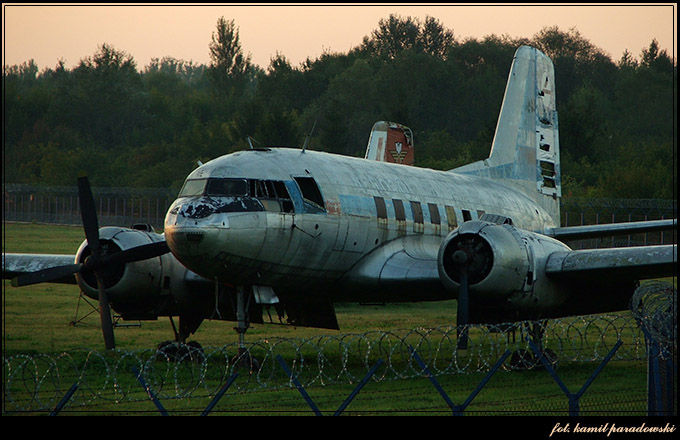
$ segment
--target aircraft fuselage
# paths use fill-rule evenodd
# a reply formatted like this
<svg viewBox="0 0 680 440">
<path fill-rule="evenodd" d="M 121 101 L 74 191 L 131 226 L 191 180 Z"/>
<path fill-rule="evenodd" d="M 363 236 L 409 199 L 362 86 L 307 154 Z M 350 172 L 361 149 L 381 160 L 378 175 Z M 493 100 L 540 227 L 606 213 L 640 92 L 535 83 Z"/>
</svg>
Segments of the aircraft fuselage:
<svg viewBox="0 0 680 440">
<path fill-rule="evenodd" d="M 204 277 L 235 285 L 262 285 L 285 289 L 325 286 L 326 291 L 341 286 L 340 280 L 365 256 L 397 238 L 408 236 L 416 249 L 436 258 L 439 247 L 447 234 L 465 221 L 478 219 L 483 213 L 500 215 L 511 218 L 514 225 L 531 232 L 557 226 L 549 214 L 520 192 L 485 178 L 296 149 L 272 148 L 243 151 L 223 156 L 200 166 L 189 175 L 180 196 L 169 209 L 165 222 L 165 237 L 174 255 L 188 268 Z M 445 296 L 443 287 L 434 296 Z"/>
</svg>

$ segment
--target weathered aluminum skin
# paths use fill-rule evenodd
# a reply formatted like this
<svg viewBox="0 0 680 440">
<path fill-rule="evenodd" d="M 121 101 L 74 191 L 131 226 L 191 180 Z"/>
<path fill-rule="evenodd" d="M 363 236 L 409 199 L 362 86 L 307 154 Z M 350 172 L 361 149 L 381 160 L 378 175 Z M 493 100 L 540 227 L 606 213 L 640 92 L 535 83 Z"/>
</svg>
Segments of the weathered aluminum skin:
<svg viewBox="0 0 680 440">
<path fill-rule="evenodd" d="M 604 235 L 621 235 L 669 230 L 677 228 L 677 219 L 665 219 L 663 220 L 658 220 L 618 223 L 609 224 L 589 225 L 565 227 L 563 228 L 546 229 L 546 234 L 560 240 L 568 240 L 583 239 L 595 237 L 601 237 Z"/>
<path fill-rule="evenodd" d="M 520 188 L 528 193 L 537 191 L 545 197 L 536 197 L 536 202 L 551 214 L 554 220 L 559 223 L 559 198 L 561 194 L 561 171 L 559 159 L 559 127 L 556 102 L 554 70 L 552 62 L 547 56 L 535 48 L 524 46 L 517 49 L 511 68 L 499 119 L 489 158 L 485 160 L 456 168 L 456 172 L 485 176 Z"/>
<path fill-rule="evenodd" d="M 72 255 L 31 254 L 15 253 L 3 254 L 2 258 L 3 274 L 3 278 L 9 279 L 24 273 L 37 272 L 41 270 L 54 267 L 73 265 L 76 256 Z M 69 276 L 52 282 L 67 284 L 76 284 L 76 280 L 74 276 Z"/>
<path fill-rule="evenodd" d="M 180 263 L 170 252 L 158 257 L 108 268 L 107 273 L 104 277 L 107 293 L 113 309 L 125 319 L 155 319 L 159 316 L 179 315 L 188 310 L 209 309 L 214 302 L 213 283 L 193 273 Z M 47 268 L 71 265 L 83 261 L 89 254 L 87 242 L 83 241 L 74 255 L 3 254 L 3 278 L 8 279 L 24 273 L 35 272 Z M 130 228 L 110 227 L 99 228 L 101 246 L 109 252 L 115 252 L 154 242 L 164 241 L 164 234 Z M 83 294 L 93 299 L 98 299 L 98 291 L 96 283 L 92 275 L 86 272 L 50 282 L 72 284 L 77 284 Z"/>
<path fill-rule="evenodd" d="M 542 230 L 545 225 L 556 226 L 549 214 L 536 205 L 527 196 L 488 179 L 315 152 L 289 149 L 269 149 L 244 151 L 221 157 L 202 166 L 193 172 L 187 179 L 211 177 L 244 177 L 285 181 L 290 189 L 295 186 L 292 176 L 312 176 L 318 184 L 325 201 L 325 213 L 237 212 L 216 212 L 203 218 L 184 214 L 201 210 L 220 201 L 209 201 L 204 197 L 184 197 L 174 202 L 166 218 L 165 233 L 170 248 L 180 261 L 192 270 L 207 278 L 218 277 L 234 284 L 260 284 L 276 286 L 299 286 L 336 283 L 367 255 L 381 250 L 385 243 L 409 237 L 410 248 L 416 248 L 431 261 L 435 261 L 442 239 L 464 219 L 463 211 L 467 211 L 473 220 L 483 213 L 492 213 L 512 218 L 515 225 L 526 230 Z M 385 219 L 378 219 L 374 197 L 382 197 L 385 202 L 387 214 Z M 434 225 L 427 204 L 435 205 L 441 222 Z M 404 220 L 396 219 L 395 200 L 403 202 Z M 415 221 L 412 201 L 422 207 L 422 222 Z M 411 275 L 416 278 L 421 276 L 417 271 Z M 377 260 L 381 268 L 386 261 Z"/>
<path fill-rule="evenodd" d="M 547 261 L 545 266 L 547 274 L 563 280 L 574 279 L 581 281 L 596 278 L 621 279 L 621 278 L 638 279 L 667 276 L 672 273 L 677 263 L 677 249 L 675 245 L 660 245 L 656 246 L 644 246 L 629 248 L 594 249 L 552 253 Z"/>
<path fill-rule="evenodd" d="M 227 197 L 203 196 L 181 197 L 172 204 L 165 221 L 167 243 L 178 260 L 201 276 L 236 285 L 272 286 L 274 292 L 296 292 L 336 301 L 411 301 L 455 298 L 459 285 L 447 277 L 447 264 L 441 256 L 447 245 L 464 233 L 486 241 L 492 252 L 493 270 L 471 285 L 471 304 L 492 304 L 516 318 L 555 315 L 576 292 L 575 287 L 559 285 L 544 268 L 551 253 L 572 251 L 549 235 L 569 235 L 569 228 L 559 228 L 559 199 L 561 195 L 558 124 L 555 100 L 554 72 L 551 60 L 535 48 L 521 47 L 515 54 L 489 159 L 445 172 L 387 163 L 381 144 L 389 140 L 390 129 L 404 127 L 380 121 L 373 128 L 365 160 L 312 151 L 276 148 L 244 151 L 220 157 L 197 168 L 186 180 L 226 178 L 275 181 L 285 185 L 294 209 L 282 211 L 274 201 L 251 196 Z M 311 209 L 303 199 L 306 184 L 300 178 L 313 179 L 321 193 L 323 209 Z M 504 219 L 505 225 L 495 225 L 493 219 Z"/>
</svg>

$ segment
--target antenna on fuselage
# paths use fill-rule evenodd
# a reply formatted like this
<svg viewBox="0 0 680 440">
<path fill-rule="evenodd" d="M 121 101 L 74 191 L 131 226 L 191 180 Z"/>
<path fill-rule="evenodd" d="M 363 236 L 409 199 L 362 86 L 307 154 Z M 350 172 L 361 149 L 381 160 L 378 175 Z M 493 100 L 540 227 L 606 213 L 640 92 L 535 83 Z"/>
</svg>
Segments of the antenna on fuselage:
<svg viewBox="0 0 680 440">
<path fill-rule="evenodd" d="M 307 136 L 303 145 L 302 151 L 303 153 L 307 150 L 306 149 L 309 139 L 311 136 L 315 128 L 317 121 L 315 121 L 312 128 L 310 132 Z"/>
<path fill-rule="evenodd" d="M 249 136 L 247 136 L 247 141 L 249 145 L 251 150 L 255 149 L 253 145 L 252 141 L 259 144 L 260 142 L 253 138 Z"/>
</svg>

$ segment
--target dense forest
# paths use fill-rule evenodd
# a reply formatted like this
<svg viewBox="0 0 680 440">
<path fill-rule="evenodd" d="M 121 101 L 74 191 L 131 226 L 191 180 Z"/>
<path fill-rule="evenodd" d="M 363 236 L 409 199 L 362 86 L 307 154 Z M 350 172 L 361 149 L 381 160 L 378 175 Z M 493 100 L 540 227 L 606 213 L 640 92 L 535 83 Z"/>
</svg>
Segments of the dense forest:
<svg viewBox="0 0 680 440">
<path fill-rule="evenodd" d="M 94 186 L 169 187 L 177 191 L 186 175 L 201 162 L 253 145 L 301 147 L 307 139 L 307 148 L 363 157 L 372 123 L 381 120 L 397 121 L 413 129 L 417 166 L 446 170 L 488 156 L 513 54 L 522 43 L 537 47 L 553 59 L 555 67 L 564 196 L 586 197 L 651 198 L 674 199 L 676 170 L 676 62 L 653 41 L 636 56 L 627 51 L 615 61 L 573 29 L 547 27 L 529 39 L 514 39 L 497 35 L 460 41 L 433 16 L 423 20 L 393 15 L 381 21 L 359 46 L 345 53 L 326 53 L 295 67 L 279 53 L 265 70 L 251 63 L 250 56 L 244 53 L 235 21 L 220 18 L 207 45 L 211 58 L 208 66 L 169 57 L 154 59 L 142 69 L 125 50 L 105 43 L 70 70 L 62 63 L 42 70 L 31 60 L 17 66 L 3 66 L 4 182 L 73 186 L 78 173 L 85 170 Z"/>
</svg>

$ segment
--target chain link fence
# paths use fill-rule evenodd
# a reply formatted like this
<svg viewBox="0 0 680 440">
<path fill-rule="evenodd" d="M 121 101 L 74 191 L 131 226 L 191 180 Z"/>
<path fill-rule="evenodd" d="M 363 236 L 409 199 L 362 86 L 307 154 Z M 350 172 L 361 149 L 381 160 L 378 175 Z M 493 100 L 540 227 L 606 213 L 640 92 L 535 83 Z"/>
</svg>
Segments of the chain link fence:
<svg viewBox="0 0 680 440">
<path fill-rule="evenodd" d="M 403 399 L 413 401 L 415 411 L 439 411 L 443 402 L 430 401 L 435 391 L 424 379 L 424 370 L 414 357 L 415 352 L 431 374 L 457 395 L 468 393 L 507 351 L 517 353 L 530 351 L 529 340 L 523 329 L 536 323 L 519 323 L 510 337 L 507 326 L 472 326 L 469 330 L 469 346 L 464 350 L 457 348 L 457 327 L 423 328 L 324 336 L 307 339 L 280 338 L 255 341 L 247 344 L 247 357 L 240 355 L 237 343 L 218 347 L 179 346 L 156 350 L 117 351 L 106 352 L 87 350 L 50 354 L 26 354 L 4 357 L 4 411 L 13 412 L 51 411 L 74 383 L 79 388 L 69 403 L 70 408 L 97 408 L 107 404 L 124 409 L 130 403 L 148 400 L 148 395 L 135 379 L 137 370 L 151 391 L 162 401 L 182 400 L 182 405 L 214 397 L 234 373 L 239 374 L 225 397 L 241 401 L 245 394 L 265 399 L 287 390 L 294 390 L 293 377 L 287 375 L 276 360 L 280 356 L 287 363 L 299 385 L 316 390 L 332 388 L 336 401 L 344 386 L 358 383 L 373 366 L 380 365 L 369 381 L 376 390 L 362 392 L 377 400 L 386 389 L 391 393 L 405 393 Z M 579 387 L 586 381 L 596 365 L 615 351 L 606 373 L 582 400 L 580 409 L 586 413 L 645 414 L 647 403 L 645 369 L 647 355 L 644 336 L 630 312 L 618 314 L 575 317 L 544 321 L 543 349 L 550 355 L 554 367 Z M 514 356 L 507 359 L 475 405 L 469 408 L 470 413 L 563 413 L 568 410 L 567 400 L 551 377 L 534 358 L 534 363 L 518 362 Z M 260 404 L 275 410 L 281 401 Z"/>
<path fill-rule="evenodd" d="M 3 211 L 4 221 L 80 225 L 81 221 L 77 187 L 59 187 L 35 186 L 20 184 L 6 184 L 4 188 L 4 207 Z M 170 205 L 176 199 L 176 193 L 166 189 L 108 188 L 92 188 L 100 226 L 115 226 L 128 227 L 133 224 L 140 223 L 150 224 L 156 229 L 162 229 L 165 215 Z"/>
<path fill-rule="evenodd" d="M 677 200 L 649 199 L 614 199 L 598 198 L 594 199 L 572 198 L 562 198 L 561 203 L 561 226 L 575 226 L 668 219 L 677 218 Z M 676 230 L 610 237 L 586 240 L 574 240 L 567 243 L 574 249 L 597 248 L 666 244 L 676 243 Z"/>
</svg>

